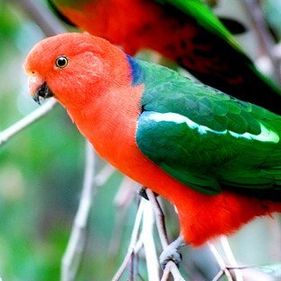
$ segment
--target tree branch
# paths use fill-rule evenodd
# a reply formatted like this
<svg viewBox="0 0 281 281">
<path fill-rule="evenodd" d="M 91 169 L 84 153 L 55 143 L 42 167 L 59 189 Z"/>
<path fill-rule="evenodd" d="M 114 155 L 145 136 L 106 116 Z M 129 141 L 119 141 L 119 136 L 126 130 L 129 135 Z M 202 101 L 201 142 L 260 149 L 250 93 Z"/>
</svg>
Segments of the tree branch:
<svg viewBox="0 0 281 281">
<path fill-rule="evenodd" d="M 81 261 L 83 253 L 85 249 L 87 232 L 87 228 L 91 207 L 92 207 L 93 197 L 96 191 L 96 186 L 94 182 L 95 168 L 95 155 L 90 144 L 86 142 L 86 155 L 84 180 L 82 192 L 78 210 L 75 217 L 69 241 L 64 255 L 62 261 L 61 281 L 70 281 L 75 280 Z"/>
<path fill-rule="evenodd" d="M 164 250 L 168 245 L 169 244 L 166 231 L 164 215 L 160 205 L 157 199 L 152 191 L 146 188 L 146 192 L 148 196 L 149 200 L 152 205 L 156 219 L 156 223 L 158 232 L 161 242 L 162 246 L 162 250 Z M 175 280 L 180 281 L 184 281 L 184 279 L 179 271 L 178 267 L 176 265 L 173 261 L 169 261 L 165 267 L 161 281 L 165 281 L 166 276 L 170 276 L 169 275 L 170 272 Z"/>
<path fill-rule="evenodd" d="M 225 274 L 228 281 L 234 281 L 229 271 L 228 271 L 224 260 L 219 253 L 215 247 L 212 243 L 208 242 L 208 245 L 210 249 L 218 263 L 221 269 L 218 273 L 213 279 L 212 281 L 217 281 Z"/>
<path fill-rule="evenodd" d="M 175 281 L 185 281 L 185 280 L 180 273 L 177 267 L 174 262 L 170 261 L 169 261 L 166 266 L 162 276 L 161 281 L 166 281 L 170 280 L 168 278 L 170 274 L 172 275 Z"/>
<path fill-rule="evenodd" d="M 229 263 L 233 268 L 238 268 L 233 270 L 234 271 L 235 279 L 237 281 L 242 281 L 244 280 L 242 272 L 238 267 L 238 264 L 233 253 L 227 238 L 226 236 L 222 236 L 220 239 L 220 241 L 226 257 Z"/>
<path fill-rule="evenodd" d="M 11 126 L 0 133 L 0 146 L 2 145 L 33 123 L 38 120 L 44 116 L 53 109 L 57 102 L 53 99 L 51 99 L 45 103 L 40 107 Z"/>
<path fill-rule="evenodd" d="M 51 36 L 60 33 L 65 32 L 66 30 L 51 12 L 37 1 L 28 0 L 24 0 L 18 1 L 13 0 L 11 1 L 22 9 L 31 19 L 35 21 L 38 26 L 39 26 L 46 36 Z M 0 133 L 0 146 L 7 142 L 10 139 L 42 117 L 52 110 L 56 103 L 57 102 L 53 99 L 43 104 L 43 105 L 39 108 L 5 130 Z"/>
<path fill-rule="evenodd" d="M 136 182 L 132 180 L 127 177 L 124 177 L 119 187 L 114 199 L 114 205 L 116 209 L 115 216 L 114 228 L 113 233 L 111 240 L 109 244 L 109 248 L 108 252 L 110 256 L 114 255 L 118 252 L 120 245 L 121 241 L 122 233 L 124 226 L 125 221 L 128 216 L 128 210 L 130 206 L 136 195 L 136 187 L 139 186 Z"/>
<path fill-rule="evenodd" d="M 83 253 L 85 249 L 87 232 L 87 229 L 89 221 L 90 211 L 92 207 L 93 200 L 98 188 L 104 184 L 109 178 L 115 170 L 110 167 L 109 170 L 107 166 L 101 170 L 97 176 L 95 176 L 95 168 L 96 156 L 92 147 L 90 143 L 87 142 L 85 148 L 85 167 L 83 189 L 82 188 L 81 198 L 79 202 L 78 210 L 75 217 L 72 229 L 67 247 L 62 260 L 61 281 L 74 281 L 81 263 Z"/>
<path fill-rule="evenodd" d="M 167 247 L 169 243 L 168 236 L 167 238 L 167 233 L 166 229 L 165 222 L 164 214 L 158 201 L 155 196 L 155 195 L 151 190 L 147 189 L 146 188 L 146 193 L 153 207 L 154 212 L 156 219 L 156 224 L 158 231 L 159 236 L 161 243 L 163 249 Z"/>
<path fill-rule="evenodd" d="M 153 211 L 154 213 L 153 207 L 150 203 L 150 202 L 144 199 L 141 200 L 143 201 L 145 206 L 143 216 L 143 220 L 142 233 L 141 235 L 144 246 L 148 276 L 148 280 L 151 281 L 159 281 L 159 265 L 154 238 L 153 235 L 154 215 Z"/>
<path fill-rule="evenodd" d="M 128 248 L 127 253 L 121 265 L 112 279 L 112 281 L 119 281 L 127 266 L 130 261 L 132 253 L 136 254 L 142 247 L 143 243 L 141 239 L 138 239 L 138 235 L 141 223 L 144 210 L 144 204 L 143 199 L 140 203 L 136 216 L 134 225 L 131 236 L 130 242 Z"/>
</svg>

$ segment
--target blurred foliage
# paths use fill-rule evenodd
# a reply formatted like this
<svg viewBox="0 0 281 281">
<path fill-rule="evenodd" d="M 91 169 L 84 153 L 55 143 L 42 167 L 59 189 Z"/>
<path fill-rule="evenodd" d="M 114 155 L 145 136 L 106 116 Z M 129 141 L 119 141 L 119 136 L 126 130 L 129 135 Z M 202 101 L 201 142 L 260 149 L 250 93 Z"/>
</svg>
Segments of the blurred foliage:
<svg viewBox="0 0 281 281">
<path fill-rule="evenodd" d="M 4 280 L 15 281 L 29 281 L 36 280 L 48 281 L 59 280 L 61 259 L 69 237 L 72 223 L 78 204 L 82 184 L 84 168 L 84 141 L 62 108 L 56 107 L 53 111 L 0 148 L 0 259 L 0 275 Z M 0 130 L 3 130 L 36 108 L 35 104 L 27 94 L 27 84 L 22 68 L 24 57 L 34 44 L 44 37 L 39 27 L 21 11 L 9 2 L 0 0 Z M 109 252 L 110 241 L 114 241 L 117 211 L 114 206 L 113 200 L 122 177 L 116 172 L 99 191 L 95 199 L 92 213 L 87 250 L 84 256 L 82 267 L 77 280 L 110 280 L 125 255 L 137 205 L 136 199 L 126 214 L 125 223 L 122 227 L 121 247 L 115 252 Z M 280 249 L 276 245 L 274 239 L 276 223 L 258 220 L 243 228 L 231 241 L 236 257 L 244 264 L 268 264 L 280 260 Z M 171 237 L 177 235 L 178 227 L 174 212 L 166 207 L 166 214 L 169 222 L 168 229 Z M 188 264 L 189 276 L 193 276 L 194 268 Z M 140 268 L 145 279 L 145 265 L 142 261 Z M 188 260 L 193 251 L 187 249 L 185 258 Z M 205 264 L 208 271 L 212 271 L 210 264 Z M 202 249 L 193 252 L 195 257 Z M 99 167 L 104 164 L 100 160 Z M 271 234 L 273 239 L 267 239 Z M 194 276 L 199 276 L 198 271 Z M 209 260 L 204 256 L 205 261 Z"/>
</svg>

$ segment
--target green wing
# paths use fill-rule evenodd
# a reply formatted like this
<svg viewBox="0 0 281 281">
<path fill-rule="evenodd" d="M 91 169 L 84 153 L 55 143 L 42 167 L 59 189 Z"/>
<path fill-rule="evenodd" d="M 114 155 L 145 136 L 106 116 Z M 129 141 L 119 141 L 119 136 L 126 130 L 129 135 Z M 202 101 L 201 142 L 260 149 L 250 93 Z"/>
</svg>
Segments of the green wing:
<svg viewBox="0 0 281 281">
<path fill-rule="evenodd" d="M 226 186 L 231 188 L 252 190 L 271 189 L 281 186 L 281 118 L 274 114 L 264 109 L 249 103 L 242 102 L 212 88 L 189 80 L 166 68 L 159 66 L 140 62 L 143 71 L 145 90 L 142 101 L 143 111 L 139 118 L 136 138 L 138 146 L 144 154 L 168 173 L 183 183 L 204 193 L 213 194 L 220 192 L 222 187 Z"/>
</svg>

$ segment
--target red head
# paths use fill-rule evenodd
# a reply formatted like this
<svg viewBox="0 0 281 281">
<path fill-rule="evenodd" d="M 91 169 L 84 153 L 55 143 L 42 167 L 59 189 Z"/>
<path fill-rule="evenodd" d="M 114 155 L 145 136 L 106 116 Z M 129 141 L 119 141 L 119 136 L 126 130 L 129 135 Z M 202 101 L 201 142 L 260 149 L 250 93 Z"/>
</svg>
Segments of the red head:
<svg viewBox="0 0 281 281">
<path fill-rule="evenodd" d="M 31 94 L 35 100 L 39 101 L 39 97 L 47 98 L 45 97 L 55 96 L 65 107 L 73 107 L 88 103 L 94 97 L 108 90 L 112 87 L 118 86 L 127 85 L 130 79 L 127 60 L 125 60 L 125 55 L 119 48 L 115 47 L 105 40 L 85 33 L 66 33 L 45 39 L 35 45 L 28 55 L 24 66 L 27 73 L 30 77 L 29 83 Z"/>
</svg>

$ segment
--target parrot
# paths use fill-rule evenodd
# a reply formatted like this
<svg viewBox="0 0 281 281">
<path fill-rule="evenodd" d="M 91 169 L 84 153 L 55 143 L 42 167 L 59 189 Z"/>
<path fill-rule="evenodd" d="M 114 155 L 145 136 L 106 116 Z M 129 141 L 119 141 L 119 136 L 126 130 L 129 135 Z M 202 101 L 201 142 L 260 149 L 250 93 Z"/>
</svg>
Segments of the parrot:
<svg viewBox="0 0 281 281">
<path fill-rule="evenodd" d="M 185 242 L 195 247 L 221 235 L 230 235 L 258 216 L 265 216 L 281 210 L 281 116 L 257 105 L 239 100 L 214 88 L 190 79 L 167 67 L 134 58 L 105 39 L 85 33 L 62 33 L 39 41 L 29 52 L 24 63 L 24 69 L 28 76 L 29 92 L 36 102 L 53 97 L 64 107 L 82 135 L 90 142 L 99 155 L 124 174 L 168 200 L 177 210 L 180 226 L 180 232 Z"/>
<path fill-rule="evenodd" d="M 237 41 L 211 10 L 206 3 L 201 0 L 109 0 L 82 0 L 78 1 L 68 0 L 48 0 L 63 16 L 80 28 L 94 35 L 105 38 L 114 44 L 122 46 L 127 54 L 134 55 L 141 49 L 152 49 L 186 69 L 200 81 L 242 100 L 262 106 L 275 113 L 281 114 L 281 89 L 272 81 L 261 73 L 241 48 Z"/>
</svg>

